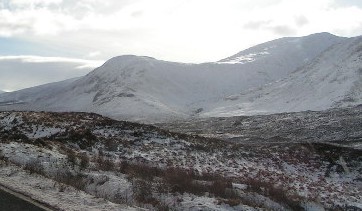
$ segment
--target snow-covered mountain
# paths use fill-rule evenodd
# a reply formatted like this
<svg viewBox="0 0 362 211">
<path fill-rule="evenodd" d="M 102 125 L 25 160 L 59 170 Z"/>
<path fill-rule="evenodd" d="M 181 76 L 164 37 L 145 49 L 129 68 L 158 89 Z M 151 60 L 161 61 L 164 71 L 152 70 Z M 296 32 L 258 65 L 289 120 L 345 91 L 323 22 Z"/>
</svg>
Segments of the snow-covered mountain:
<svg viewBox="0 0 362 211">
<path fill-rule="evenodd" d="M 308 110 L 322 110 L 334 107 L 344 107 L 362 104 L 362 36 L 358 37 L 350 38 L 330 48 L 318 57 L 312 62 L 299 69 L 283 79 L 263 86 L 256 89 L 252 89 L 237 95 L 232 96 L 231 100 L 221 102 L 212 110 L 202 115 L 207 116 L 232 116 L 249 114 L 268 113 L 273 113 Z"/>
<path fill-rule="evenodd" d="M 191 64 L 177 63 L 157 60 L 149 57 L 123 56 L 113 58 L 84 77 L 45 85 L 0 95 L 0 110 L 11 110 L 15 109 L 24 110 L 73 111 L 81 111 L 94 112 L 120 119 L 124 119 L 144 121 L 153 121 L 166 120 L 173 117 L 182 118 L 200 115 L 220 115 L 220 110 L 230 107 L 234 110 L 241 102 L 239 93 L 265 85 L 284 78 L 308 64 L 316 64 L 319 60 L 313 61 L 317 56 L 335 44 L 345 45 L 346 39 L 326 33 L 321 33 L 304 37 L 294 38 L 284 38 L 262 44 L 241 52 L 231 57 L 213 63 Z M 235 107 L 231 107 L 234 102 Z"/>
</svg>

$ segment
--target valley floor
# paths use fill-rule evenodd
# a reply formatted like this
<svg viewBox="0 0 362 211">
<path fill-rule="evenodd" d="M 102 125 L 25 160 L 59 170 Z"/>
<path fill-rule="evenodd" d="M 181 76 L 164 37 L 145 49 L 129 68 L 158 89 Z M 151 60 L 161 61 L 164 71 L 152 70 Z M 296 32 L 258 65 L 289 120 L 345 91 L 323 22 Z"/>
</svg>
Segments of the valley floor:
<svg viewBox="0 0 362 211">
<path fill-rule="evenodd" d="M 362 111 L 361 107 L 321 112 L 308 112 L 250 117 L 238 117 L 217 119 L 199 120 L 192 122 L 169 124 L 167 130 L 153 126 L 112 120 L 95 114 L 85 113 L 9 112 L 0 112 L 0 156 L 1 160 L 0 179 L 1 184 L 61 210 L 133 210 L 137 209 L 158 210 L 322 210 L 362 209 L 362 153 L 359 147 L 362 135 L 360 120 Z"/>
</svg>

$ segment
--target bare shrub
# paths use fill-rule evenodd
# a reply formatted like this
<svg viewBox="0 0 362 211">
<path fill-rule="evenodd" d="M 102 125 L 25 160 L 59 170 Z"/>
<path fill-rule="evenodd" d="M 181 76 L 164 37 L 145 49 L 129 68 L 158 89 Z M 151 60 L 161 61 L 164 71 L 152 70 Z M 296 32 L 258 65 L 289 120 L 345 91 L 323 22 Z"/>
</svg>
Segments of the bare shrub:
<svg viewBox="0 0 362 211">
<path fill-rule="evenodd" d="M 129 188 L 128 190 L 127 188 L 125 192 L 121 192 L 120 188 L 118 188 L 118 189 L 112 200 L 112 202 L 114 202 L 120 204 L 125 204 L 130 205 L 131 199 L 132 196 L 131 196 Z"/>
<path fill-rule="evenodd" d="M 167 211 L 171 210 L 169 206 L 167 204 L 160 202 L 154 207 L 159 211 Z"/>
<path fill-rule="evenodd" d="M 232 185 L 231 181 L 220 179 L 218 179 L 213 182 L 209 189 L 211 190 L 208 192 L 212 193 L 217 196 L 225 198 L 236 198 L 237 196 L 237 195 L 232 189 Z"/>
<path fill-rule="evenodd" d="M 90 160 L 87 154 L 85 153 L 81 154 L 78 157 L 80 161 L 79 164 L 80 169 L 83 170 L 89 167 L 90 161 Z"/>
<path fill-rule="evenodd" d="M 90 129 L 78 129 L 76 130 L 70 130 L 68 133 L 68 135 L 67 140 L 68 140 L 74 143 L 77 143 L 80 148 L 82 149 L 86 149 L 93 146 L 96 142 L 97 141 L 97 137 L 94 135 Z"/>
<path fill-rule="evenodd" d="M 62 183 L 59 183 L 58 186 L 58 191 L 60 192 L 64 192 L 66 189 L 66 185 Z"/>
<path fill-rule="evenodd" d="M 252 179 L 250 178 L 242 182 L 248 185 L 248 190 L 251 191 L 264 195 L 278 202 L 288 206 L 292 209 L 295 210 L 303 210 L 298 201 L 299 197 L 297 195 L 293 195 L 289 194 L 289 196 L 286 191 L 280 187 L 275 187 L 272 183 L 259 180 L 260 179 Z"/>
<path fill-rule="evenodd" d="M 103 154 L 103 152 L 100 152 L 98 156 L 96 161 L 98 169 L 105 171 L 111 171 L 115 169 L 115 165 L 113 161 L 109 158 L 106 158 Z"/>
<path fill-rule="evenodd" d="M 161 176 L 162 172 L 163 171 L 158 168 L 154 167 L 143 164 L 130 164 L 126 162 L 122 162 L 121 165 L 123 172 L 127 173 L 130 177 L 134 177 L 139 178 L 146 180 L 151 181 L 155 178 L 153 177 Z"/>
<path fill-rule="evenodd" d="M 227 204 L 232 207 L 236 206 L 242 203 L 242 200 L 237 198 L 234 198 L 230 199 L 220 199 L 218 200 L 218 204 L 223 204 L 221 203 Z"/>
<path fill-rule="evenodd" d="M 24 169 L 28 171 L 29 171 L 30 174 L 36 173 L 37 174 L 44 175 L 44 169 L 40 161 L 36 159 L 33 159 L 29 161 L 25 164 Z"/>
<path fill-rule="evenodd" d="M 2 162 L 3 160 L 5 165 L 8 164 L 8 159 L 4 154 L 4 153 L 0 148 L 0 159 Z"/>
<path fill-rule="evenodd" d="M 133 192 L 136 200 L 142 203 L 149 203 L 152 199 L 153 201 L 152 192 L 152 185 L 150 181 L 146 181 L 141 179 L 135 179 L 133 185 Z"/>
<path fill-rule="evenodd" d="M 104 144 L 106 150 L 109 151 L 115 152 L 118 151 L 118 145 L 119 145 L 116 140 L 110 138 L 106 139 L 106 140 Z"/>
<path fill-rule="evenodd" d="M 176 192 L 183 193 L 187 191 L 187 189 L 191 189 L 193 185 L 193 180 L 192 175 L 194 174 L 190 171 L 183 170 L 178 168 L 170 168 L 165 171 L 164 176 L 165 181 L 171 186 L 171 190 L 174 192 Z"/>
<path fill-rule="evenodd" d="M 119 173 L 120 172 L 124 174 L 126 174 L 128 171 L 130 165 L 129 164 L 127 161 L 121 161 L 118 166 Z"/>
<path fill-rule="evenodd" d="M 87 184 L 87 176 L 83 174 L 79 173 L 73 173 L 70 171 L 63 169 L 59 169 L 56 173 L 56 175 L 54 179 L 59 182 L 66 184 L 75 188 L 79 190 L 84 190 Z"/>
<path fill-rule="evenodd" d="M 122 173 L 128 174 L 131 179 L 136 179 L 148 182 L 160 193 L 165 192 L 170 192 L 174 193 L 177 192 L 182 194 L 186 192 L 198 195 L 202 195 L 206 192 L 212 193 L 213 195 L 229 199 L 238 199 L 238 194 L 233 190 L 231 181 L 224 178 L 218 175 L 207 174 L 203 175 L 197 175 L 191 170 L 173 167 L 162 169 L 156 167 L 148 166 L 144 164 L 134 164 L 130 163 L 123 161 L 125 162 L 121 162 L 119 169 Z"/>
<path fill-rule="evenodd" d="M 76 155 L 74 151 L 70 149 L 69 148 L 66 152 L 67 158 L 67 160 L 72 167 L 74 167 L 76 164 L 77 159 Z"/>
</svg>

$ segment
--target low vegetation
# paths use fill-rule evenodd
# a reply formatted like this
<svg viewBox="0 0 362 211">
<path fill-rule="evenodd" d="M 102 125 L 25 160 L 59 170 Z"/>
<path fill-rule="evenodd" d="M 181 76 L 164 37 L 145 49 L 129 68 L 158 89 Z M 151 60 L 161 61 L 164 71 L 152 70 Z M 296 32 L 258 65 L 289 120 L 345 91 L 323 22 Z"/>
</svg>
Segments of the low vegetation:
<svg viewBox="0 0 362 211">
<path fill-rule="evenodd" d="M 119 122 L 93 114 L 71 113 L 58 114 L 54 113 L 12 112 L 0 113 L 0 139 L 0 159 L 20 166 L 30 174 L 41 174 L 56 181 L 55 186 L 59 191 L 64 191 L 68 185 L 102 198 L 118 203 L 134 205 L 157 210 L 188 209 L 187 205 L 203 207 L 206 200 L 212 200 L 214 208 L 233 209 L 241 209 L 247 207 L 261 208 L 269 210 L 287 209 L 294 210 L 303 210 L 306 203 L 315 203 L 330 209 L 352 206 L 354 202 L 360 200 L 361 189 L 354 185 L 359 182 L 362 169 L 361 163 L 362 159 L 360 150 L 327 143 L 296 143 L 262 144 L 255 147 L 248 145 L 211 138 L 166 131 L 152 126 L 126 122 Z"/>
</svg>

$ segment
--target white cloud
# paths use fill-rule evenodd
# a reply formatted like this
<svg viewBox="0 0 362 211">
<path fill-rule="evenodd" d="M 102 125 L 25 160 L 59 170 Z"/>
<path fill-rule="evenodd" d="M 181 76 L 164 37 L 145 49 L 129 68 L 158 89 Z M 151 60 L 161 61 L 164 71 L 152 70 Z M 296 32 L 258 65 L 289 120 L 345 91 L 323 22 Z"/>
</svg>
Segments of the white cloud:
<svg viewBox="0 0 362 211">
<path fill-rule="evenodd" d="M 98 58 L 105 59 L 121 54 L 130 54 L 147 55 L 162 59 L 189 62 L 198 62 L 219 60 L 252 45 L 283 36 L 296 36 L 319 32 L 326 31 L 342 36 L 354 36 L 362 34 L 362 8 L 353 1 L 329 0 L 242 0 L 151 0 L 111 0 L 107 1 L 99 0 L 81 0 L 77 1 L 65 0 L 12 0 L 9 4 L 0 6 L 0 36 L 15 36 L 20 39 L 26 39 L 49 45 L 55 45 L 70 51 L 78 51 L 86 58 Z M 90 55 L 89 52 L 103 52 Z"/>
<path fill-rule="evenodd" d="M 95 68 L 101 65 L 101 64 L 105 62 L 101 60 L 92 60 L 76 59 L 72 58 L 56 57 L 48 57 L 36 56 L 25 55 L 21 56 L 0 56 L 0 61 L 18 60 L 24 63 L 70 63 L 79 64 L 82 66 L 86 65 L 90 67 Z"/>
<path fill-rule="evenodd" d="M 101 53 L 100 51 L 92 51 L 94 52 L 90 52 L 88 55 L 88 57 L 93 58 L 98 56 L 102 54 Z"/>
<path fill-rule="evenodd" d="M 18 7 L 25 6 L 45 6 L 54 5 L 52 4 L 58 5 L 62 3 L 62 0 L 12 0 L 11 3 L 13 5 L 20 6 Z"/>
</svg>

